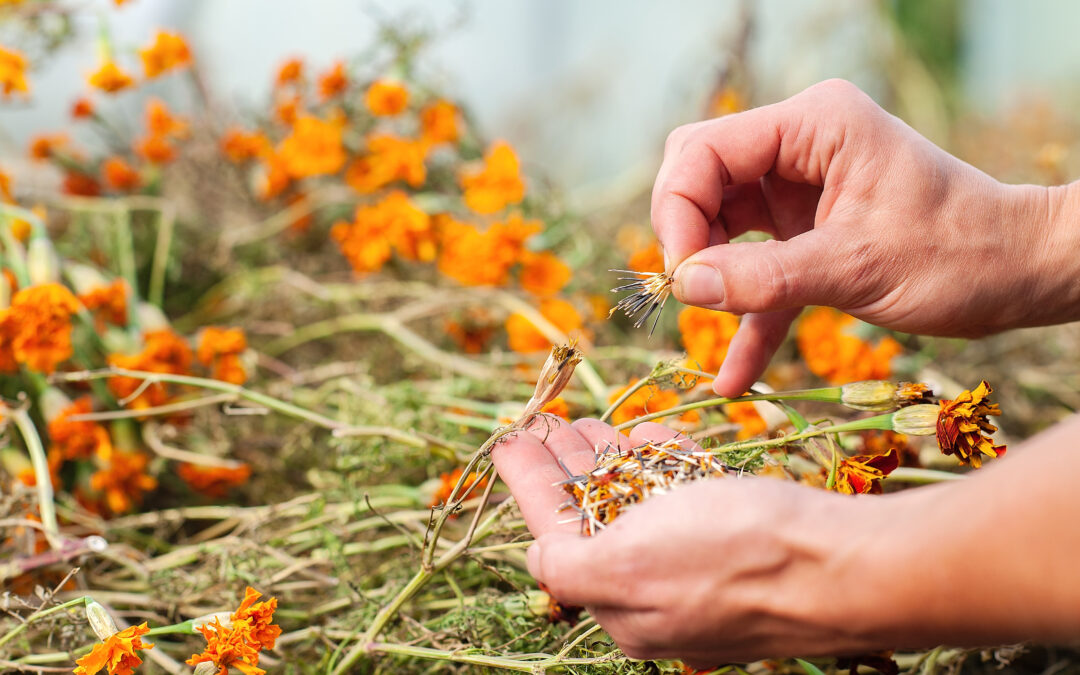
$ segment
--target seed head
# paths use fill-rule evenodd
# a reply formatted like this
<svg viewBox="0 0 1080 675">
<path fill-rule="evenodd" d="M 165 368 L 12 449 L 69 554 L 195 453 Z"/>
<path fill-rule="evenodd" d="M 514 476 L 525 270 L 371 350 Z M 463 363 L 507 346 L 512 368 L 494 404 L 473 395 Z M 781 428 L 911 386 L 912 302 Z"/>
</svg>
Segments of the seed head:
<svg viewBox="0 0 1080 675">
<path fill-rule="evenodd" d="M 621 311 L 628 317 L 638 316 L 633 324 L 635 328 L 641 327 L 655 311 L 655 315 L 649 334 L 651 336 L 657 324 L 664 305 L 671 292 L 673 278 L 665 273 L 648 273 L 617 269 L 610 271 L 622 274 L 635 275 L 619 277 L 620 281 L 631 282 L 612 289 L 613 293 L 632 291 L 630 295 L 624 297 L 609 311 L 609 318 L 617 311 Z"/>
</svg>

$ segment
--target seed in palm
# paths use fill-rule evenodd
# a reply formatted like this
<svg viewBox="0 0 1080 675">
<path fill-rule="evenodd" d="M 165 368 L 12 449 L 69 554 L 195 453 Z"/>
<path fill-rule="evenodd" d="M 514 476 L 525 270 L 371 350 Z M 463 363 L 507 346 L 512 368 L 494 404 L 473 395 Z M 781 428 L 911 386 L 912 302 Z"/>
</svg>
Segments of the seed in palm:
<svg viewBox="0 0 1080 675">
<path fill-rule="evenodd" d="M 665 303 L 670 295 L 673 279 L 665 273 L 647 273 L 617 269 L 608 271 L 635 276 L 621 276 L 618 280 L 630 282 L 612 289 L 613 293 L 632 291 L 630 295 L 621 298 L 609 313 L 609 318 L 617 311 L 622 311 L 627 317 L 636 318 L 633 325 L 637 329 L 647 322 L 650 316 L 655 315 L 649 333 L 650 337 L 655 329 Z"/>
</svg>

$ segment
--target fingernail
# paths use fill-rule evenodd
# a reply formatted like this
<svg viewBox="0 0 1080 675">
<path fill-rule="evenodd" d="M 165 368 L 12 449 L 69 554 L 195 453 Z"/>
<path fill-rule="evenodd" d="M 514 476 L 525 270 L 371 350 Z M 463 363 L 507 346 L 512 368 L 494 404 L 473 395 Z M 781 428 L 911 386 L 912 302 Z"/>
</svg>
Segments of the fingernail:
<svg viewBox="0 0 1080 675">
<path fill-rule="evenodd" d="M 530 574 L 536 579 L 540 580 L 540 545 L 535 541 L 527 550 L 527 568 Z"/>
<path fill-rule="evenodd" d="M 689 304 L 702 305 L 722 304 L 725 296 L 722 276 L 714 267 L 702 264 L 691 264 L 680 267 L 675 279 L 679 289 L 679 299 Z"/>
<path fill-rule="evenodd" d="M 673 272 L 671 265 L 670 257 L 666 249 L 662 248 L 664 267 L 665 272 L 669 273 Z"/>
</svg>

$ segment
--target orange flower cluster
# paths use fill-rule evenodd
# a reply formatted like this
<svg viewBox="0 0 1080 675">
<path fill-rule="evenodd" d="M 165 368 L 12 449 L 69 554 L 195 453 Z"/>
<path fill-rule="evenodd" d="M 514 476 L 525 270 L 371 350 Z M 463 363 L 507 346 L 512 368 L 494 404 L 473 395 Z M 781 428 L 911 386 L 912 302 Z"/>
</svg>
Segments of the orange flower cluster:
<svg viewBox="0 0 1080 675">
<path fill-rule="evenodd" d="M 62 410 L 58 415 L 48 422 L 48 432 L 52 445 L 49 452 L 65 460 L 79 460 L 97 458 L 104 460 L 111 456 L 113 450 L 108 431 L 100 424 L 90 421 L 71 421 L 69 417 L 91 413 L 93 408 L 92 399 L 88 396 L 83 396 Z"/>
<path fill-rule="evenodd" d="M 227 626 L 215 617 L 214 624 L 197 627 L 207 641 L 207 645 L 202 653 L 193 655 L 185 663 L 195 666 L 202 662 L 210 663 L 219 668 L 218 675 L 227 675 L 231 666 L 245 675 L 262 675 L 266 672 L 258 666 L 261 649 L 272 649 L 282 629 L 272 623 L 277 606 L 276 598 L 256 603 L 261 593 L 247 586 L 241 605 L 231 616 Z"/>
<path fill-rule="evenodd" d="M 485 156 L 483 168 L 477 171 L 467 172 L 462 175 L 461 184 L 464 191 L 464 200 L 467 207 L 479 214 L 490 214 L 501 210 L 507 206 L 521 202 L 524 197 L 525 187 L 519 171 L 519 161 L 511 146 L 503 141 L 493 145 Z"/>
<path fill-rule="evenodd" d="M 136 626 L 131 626 L 110 636 L 100 643 L 95 645 L 89 654 L 78 659 L 77 666 L 73 671 L 74 675 L 94 675 L 104 669 L 110 675 L 132 675 L 135 668 L 143 662 L 137 651 L 150 649 L 155 646 L 150 643 L 143 643 L 140 637 L 150 632 L 146 622 Z"/>
<path fill-rule="evenodd" d="M 29 148 L 29 156 L 35 160 L 45 160 L 51 158 L 58 150 L 66 150 L 69 143 L 69 139 L 67 135 L 63 133 L 56 133 L 54 134 L 42 134 L 34 137 L 31 142 Z"/>
<path fill-rule="evenodd" d="M 683 344 L 693 367 L 711 373 L 715 373 L 726 357 L 730 343 L 737 331 L 739 324 L 738 317 L 730 313 L 689 306 L 681 311 L 678 317 L 678 324 Z"/>
<path fill-rule="evenodd" d="M 446 504 L 463 474 L 463 468 L 459 467 L 450 472 L 441 473 L 439 487 L 429 502 L 428 506 L 433 507 Z M 459 497 L 467 493 L 475 485 L 475 489 L 480 490 L 486 487 L 487 479 L 481 479 L 478 484 L 479 473 L 471 472 L 459 493 Z"/>
<path fill-rule="evenodd" d="M 337 243 L 357 275 L 364 275 L 379 271 L 395 251 L 404 259 L 414 261 L 430 261 L 436 258 L 436 240 L 432 220 L 425 212 L 415 206 L 406 193 L 394 190 L 378 203 L 368 206 L 362 205 L 357 207 L 353 222 L 338 222 L 332 227 L 330 236 Z"/>
<path fill-rule="evenodd" d="M 191 489 L 210 498 L 219 499 L 225 497 L 230 489 L 246 483 L 251 474 L 251 467 L 245 463 L 234 467 L 211 466 L 182 463 L 177 466 L 177 474 Z"/>
<path fill-rule="evenodd" d="M 293 124 L 291 133 L 279 145 L 277 153 L 284 169 L 291 178 L 300 178 L 337 173 L 344 166 L 346 159 L 343 143 L 344 120 L 340 118 L 325 120 L 309 115 L 302 115 L 297 117 Z"/>
<path fill-rule="evenodd" d="M 368 89 L 365 98 L 366 105 L 373 115 L 380 116 L 392 116 L 397 115 L 404 111 L 408 105 L 409 99 L 409 92 L 401 83 L 386 79 L 380 79 L 372 83 Z"/>
<path fill-rule="evenodd" d="M 572 273 L 568 265 L 551 252 L 534 253 L 525 249 L 521 257 L 521 268 L 518 280 L 522 289 L 539 297 L 547 297 L 557 294 L 570 280 Z"/>
<path fill-rule="evenodd" d="M 77 299 L 67 288 L 57 283 L 46 283 L 20 290 L 13 296 L 10 307 L 0 311 L 0 372 L 10 372 L 16 369 L 18 364 L 24 365 L 31 370 L 48 374 L 53 372 L 58 364 L 70 357 L 73 352 L 71 341 L 72 326 L 70 317 L 80 308 Z"/>
<path fill-rule="evenodd" d="M 947 455 L 955 455 L 960 462 L 977 468 L 981 466 L 983 455 L 994 458 L 1004 456 L 1007 446 L 994 444 L 989 435 L 998 430 L 987 417 L 1000 415 L 1001 411 L 998 405 L 990 402 L 988 398 L 993 390 L 986 381 L 982 381 L 973 391 L 964 391 L 955 400 L 943 400 L 939 402 L 940 410 L 937 422 L 937 439 L 942 452 Z"/>
<path fill-rule="evenodd" d="M 767 423 L 758 412 L 753 402 L 736 402 L 724 406 L 724 411 L 730 422 L 741 426 L 736 434 L 737 440 L 745 440 L 759 435 L 767 430 Z"/>
<path fill-rule="evenodd" d="M 220 142 L 221 150 L 229 161 L 238 164 L 264 156 L 270 151 L 270 141 L 263 132 L 250 132 L 237 128 L 231 128 L 224 133 Z"/>
<path fill-rule="evenodd" d="M 102 165 L 102 178 L 106 187 L 115 192 L 131 192 L 139 187 L 141 181 L 140 174 L 128 163 L 120 157 L 109 157 Z"/>
<path fill-rule="evenodd" d="M 348 79 L 345 70 L 344 62 L 338 60 L 331 68 L 319 77 L 318 82 L 318 88 L 320 97 L 324 102 L 342 94 L 346 89 L 348 85 Z"/>
<path fill-rule="evenodd" d="M 191 348 L 183 338 L 169 329 L 162 329 L 146 332 L 143 337 L 144 348 L 140 353 L 132 355 L 112 354 L 107 357 L 108 364 L 118 368 L 160 373 L 185 374 L 189 372 L 193 357 Z M 128 401 L 127 406 L 134 409 L 141 409 L 163 405 L 171 396 L 164 382 L 154 382 L 144 386 L 144 380 L 132 377 L 118 376 L 109 378 L 108 383 L 109 388 L 118 399 L 127 399 L 138 392 L 134 399 Z"/>
<path fill-rule="evenodd" d="M 95 109 L 93 104 L 87 97 L 80 97 L 72 104 L 71 111 L 71 117 L 74 119 L 85 119 L 91 117 L 95 114 Z"/>
<path fill-rule="evenodd" d="M 467 286 L 502 286 L 508 281 L 512 267 L 523 259 L 525 251 L 524 245 L 527 239 L 542 230 L 539 221 L 525 220 L 519 215 L 513 214 L 504 222 L 496 222 L 483 231 L 467 223 L 460 222 L 448 216 L 437 217 L 440 246 L 438 268 L 444 274 Z"/>
<path fill-rule="evenodd" d="M 632 253 L 627 264 L 627 268 L 633 271 L 647 274 L 663 272 L 664 268 L 663 252 L 657 241 L 653 240 L 648 244 Z"/>
<path fill-rule="evenodd" d="M 106 322 L 122 327 L 127 325 L 127 299 L 129 293 L 127 283 L 122 279 L 116 278 L 111 283 L 92 288 L 85 293 L 78 296 L 79 300 L 87 310 L 91 311 L 97 320 L 97 330 L 102 331 Z"/>
<path fill-rule="evenodd" d="M 479 354 L 484 352 L 494 333 L 490 314 L 482 308 L 476 308 L 467 312 L 461 320 L 449 319 L 444 323 L 444 330 L 453 340 L 461 351 L 467 354 Z"/>
<path fill-rule="evenodd" d="M 855 318 L 827 307 L 818 307 L 805 314 L 798 324 L 797 333 L 798 348 L 811 372 L 834 384 L 864 380 L 887 379 L 891 372 L 891 360 L 902 352 L 902 346 L 888 335 L 873 345 L 848 332 L 855 324 Z"/>
<path fill-rule="evenodd" d="M 29 93 L 29 87 L 26 77 L 27 61 L 21 52 L 0 46 L 0 91 L 6 99 L 16 92 L 24 94 Z"/>
<path fill-rule="evenodd" d="M 899 452 L 894 448 L 883 454 L 870 456 L 864 455 L 843 459 L 838 465 L 833 489 L 839 493 L 851 495 L 856 494 L 880 494 L 882 490 L 881 481 L 899 466 Z"/>
<path fill-rule="evenodd" d="M 157 488 L 157 480 L 146 473 L 149 458 L 146 454 L 138 451 L 128 452 L 113 450 L 103 458 L 103 467 L 90 476 L 90 486 L 94 491 L 103 495 L 103 500 L 99 505 L 85 504 L 93 510 L 104 511 L 115 515 L 125 513 L 141 502 L 143 493 Z"/>
<path fill-rule="evenodd" d="M 514 313 L 507 318 L 505 325 L 508 335 L 508 345 L 512 351 L 522 353 L 530 353 L 550 350 L 552 343 L 533 323 L 525 314 Z M 555 298 L 547 298 L 540 301 L 539 313 L 564 334 L 571 335 L 580 331 L 583 326 L 583 319 L 572 304 L 564 300 Z"/>
<path fill-rule="evenodd" d="M 247 348 L 246 337 L 240 328 L 205 327 L 201 332 L 195 357 L 206 367 L 212 367 L 211 376 L 215 379 L 239 385 L 244 383 L 247 378 L 246 372 L 241 360 L 241 356 Z"/>
<path fill-rule="evenodd" d="M 421 138 L 426 145 L 436 145 L 444 143 L 454 143 L 459 139 L 460 133 L 458 120 L 460 112 L 451 102 L 439 99 L 424 107 L 420 112 Z"/>
<path fill-rule="evenodd" d="M 170 141 L 186 137 L 188 130 L 188 125 L 187 121 L 173 115 L 168 109 L 163 102 L 158 99 L 151 99 L 147 102 L 145 115 L 147 131 L 147 135 L 136 143 L 135 149 L 138 154 L 148 161 L 160 164 L 172 161 L 176 156 L 176 150 Z"/>
<path fill-rule="evenodd" d="M 131 75 L 122 69 L 112 59 L 106 59 L 99 68 L 88 76 L 88 84 L 107 93 L 113 94 L 131 87 L 136 83 Z"/>
<path fill-rule="evenodd" d="M 412 187 L 420 187 L 426 179 L 425 159 L 428 151 L 428 146 L 422 142 L 399 137 L 391 134 L 372 134 L 367 137 L 367 154 L 356 159 L 351 163 L 345 174 L 345 183 L 362 194 L 368 194 L 399 180 L 404 181 Z"/>
<path fill-rule="evenodd" d="M 651 414 L 672 408 L 679 405 L 679 397 L 674 391 L 661 389 L 652 383 L 637 390 L 612 413 L 611 420 L 614 425 L 619 425 L 647 414 Z M 610 396 L 609 402 L 613 404 L 627 391 L 637 383 L 636 379 Z M 653 421 L 661 422 L 664 418 L 659 418 Z M 630 430 L 623 430 L 628 434 Z"/>
<path fill-rule="evenodd" d="M 162 31 L 158 31 L 152 43 L 138 52 L 142 61 L 145 74 L 148 79 L 153 79 L 168 71 L 185 67 L 191 64 L 192 59 L 189 47 L 183 37 L 178 34 Z"/>
</svg>

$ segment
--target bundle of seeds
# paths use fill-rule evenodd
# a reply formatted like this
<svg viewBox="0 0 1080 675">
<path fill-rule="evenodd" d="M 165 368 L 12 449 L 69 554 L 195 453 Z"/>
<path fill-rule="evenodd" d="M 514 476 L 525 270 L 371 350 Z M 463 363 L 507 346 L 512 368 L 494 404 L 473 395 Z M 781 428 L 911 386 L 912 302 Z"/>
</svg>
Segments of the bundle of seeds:
<svg viewBox="0 0 1080 675">
<path fill-rule="evenodd" d="M 616 518 L 626 507 L 656 495 L 665 493 L 673 487 L 684 483 L 721 476 L 730 469 L 710 452 L 701 449 L 685 450 L 682 445 L 691 443 L 687 438 L 673 438 L 661 443 L 649 443 L 624 451 L 613 445 L 597 453 L 596 467 L 587 474 L 573 476 L 559 483 L 572 496 L 559 509 L 574 511 L 577 516 L 564 522 L 580 522 L 584 536 L 592 536 Z"/>
</svg>

